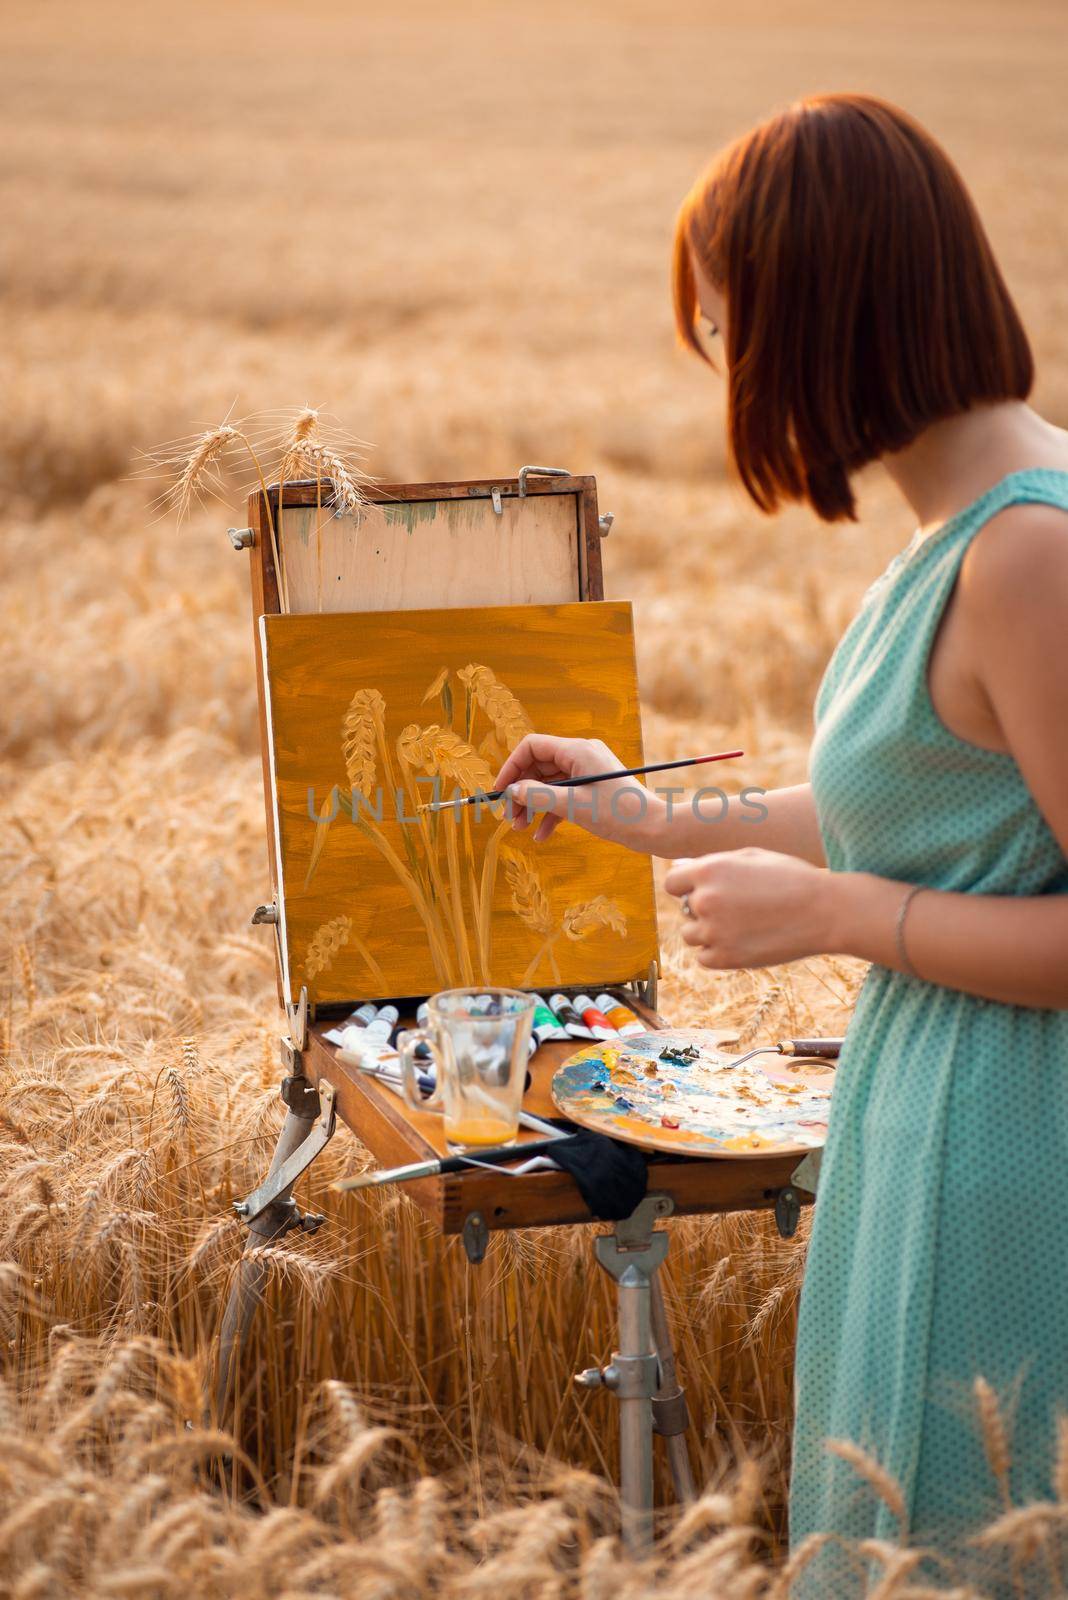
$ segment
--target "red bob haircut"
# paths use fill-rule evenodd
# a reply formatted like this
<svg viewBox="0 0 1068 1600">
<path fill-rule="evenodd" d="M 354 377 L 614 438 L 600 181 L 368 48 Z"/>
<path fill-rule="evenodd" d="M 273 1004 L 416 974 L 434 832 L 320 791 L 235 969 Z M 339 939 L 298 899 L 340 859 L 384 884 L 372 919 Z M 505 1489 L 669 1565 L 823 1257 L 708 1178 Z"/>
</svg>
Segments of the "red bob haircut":
<svg viewBox="0 0 1068 1600">
<path fill-rule="evenodd" d="M 699 307 L 692 259 L 727 301 L 726 345 L 729 449 L 745 488 L 760 509 L 772 513 L 783 499 L 807 501 L 823 520 L 857 519 L 849 475 L 882 455 L 903 448 L 931 423 L 984 402 L 1027 398 L 1034 378 L 1030 345 L 964 181 L 942 148 L 909 116 L 886 102 L 857 94 L 806 97 L 722 151 L 685 200 L 676 225 L 673 272 L 675 315 L 681 340 L 708 360 L 697 330 Z"/>
</svg>

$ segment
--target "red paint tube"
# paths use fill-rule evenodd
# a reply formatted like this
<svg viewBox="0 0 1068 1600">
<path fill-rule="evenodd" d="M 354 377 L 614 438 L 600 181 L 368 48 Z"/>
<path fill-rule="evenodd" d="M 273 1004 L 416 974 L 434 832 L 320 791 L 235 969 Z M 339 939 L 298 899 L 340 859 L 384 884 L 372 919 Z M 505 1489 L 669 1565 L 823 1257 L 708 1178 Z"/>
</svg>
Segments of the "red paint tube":
<svg viewBox="0 0 1068 1600">
<path fill-rule="evenodd" d="M 611 1039 L 618 1036 L 616 1030 L 612 1027 L 604 1013 L 595 1006 L 591 996 L 582 994 L 575 997 L 574 1006 L 580 1014 L 584 1023 L 596 1039 L 603 1040 Z"/>
</svg>

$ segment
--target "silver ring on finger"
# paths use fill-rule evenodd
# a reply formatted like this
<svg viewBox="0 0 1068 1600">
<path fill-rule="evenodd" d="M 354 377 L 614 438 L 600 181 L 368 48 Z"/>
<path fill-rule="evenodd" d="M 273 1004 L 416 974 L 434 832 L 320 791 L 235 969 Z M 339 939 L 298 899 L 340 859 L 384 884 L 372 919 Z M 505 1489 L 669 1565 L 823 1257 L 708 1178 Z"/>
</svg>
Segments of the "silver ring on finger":
<svg viewBox="0 0 1068 1600">
<path fill-rule="evenodd" d="M 690 904 L 689 895 L 683 895 L 681 901 L 682 913 L 685 918 L 693 919 L 695 915 Z"/>
</svg>

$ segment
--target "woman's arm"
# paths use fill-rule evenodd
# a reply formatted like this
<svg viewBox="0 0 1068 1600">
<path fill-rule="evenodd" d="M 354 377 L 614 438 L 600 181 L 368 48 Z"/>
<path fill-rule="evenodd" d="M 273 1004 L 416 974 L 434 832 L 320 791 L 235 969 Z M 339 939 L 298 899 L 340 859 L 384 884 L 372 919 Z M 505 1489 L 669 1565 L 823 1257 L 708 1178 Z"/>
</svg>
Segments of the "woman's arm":
<svg viewBox="0 0 1068 1600">
<path fill-rule="evenodd" d="M 1032 794 L 1068 859 L 1068 518 L 1048 507 L 1015 507 L 996 517 L 975 539 L 962 569 L 958 600 L 969 665 Z M 757 849 L 678 864 L 666 878 L 668 892 L 687 896 L 694 916 L 684 924 L 684 940 L 699 949 L 699 963 L 710 968 L 771 965 L 817 953 L 845 953 L 905 971 L 894 932 L 908 885 L 865 873 L 828 873 Z M 1010 1004 L 1068 1009 L 1068 894 L 1045 897 L 983 896 L 930 889 L 912 899 L 903 930 L 911 967 L 930 982 Z"/>
<path fill-rule="evenodd" d="M 670 820 L 666 820 L 651 853 L 672 859 L 702 853 L 730 851 L 754 845 L 770 851 L 796 857 L 818 866 L 825 866 L 825 853 L 809 783 L 767 791 L 750 789 L 730 798 L 725 809 L 714 797 L 701 798 L 702 791 L 684 794 L 673 806 Z"/>
<path fill-rule="evenodd" d="M 632 779 L 611 780 L 572 791 L 558 786 L 561 780 L 619 768 L 624 765 L 603 742 L 534 733 L 526 736 L 505 762 L 495 782 L 495 789 L 509 788 L 516 828 L 522 829 L 539 817 L 534 837 L 539 844 L 549 837 L 561 821 L 569 820 L 600 837 L 608 838 L 642 852 L 668 858 L 733 850 L 753 844 L 822 865 L 825 857 L 809 784 L 767 791 L 748 789 L 730 798 L 714 787 L 692 791 L 669 785 L 671 774 L 665 774 L 663 788 L 652 778 L 648 787 Z"/>
</svg>

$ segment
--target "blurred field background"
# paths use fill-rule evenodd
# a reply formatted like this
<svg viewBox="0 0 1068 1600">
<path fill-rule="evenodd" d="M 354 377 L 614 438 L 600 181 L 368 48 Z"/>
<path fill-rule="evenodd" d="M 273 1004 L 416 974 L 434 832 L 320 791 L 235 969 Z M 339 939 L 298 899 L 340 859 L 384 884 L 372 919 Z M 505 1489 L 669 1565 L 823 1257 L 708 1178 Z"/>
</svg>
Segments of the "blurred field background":
<svg viewBox="0 0 1068 1600">
<path fill-rule="evenodd" d="M 604 549 L 607 594 L 635 600 L 649 759 L 737 741 L 746 747 L 745 782 L 771 786 L 804 778 L 814 687 L 861 592 L 913 531 L 877 474 L 864 481 L 861 525 L 824 526 L 798 508 L 764 522 L 725 477 L 720 381 L 674 347 L 666 265 L 675 206 L 715 147 L 796 94 L 831 89 L 873 90 L 905 105 L 944 141 L 972 187 L 1036 346 L 1039 408 L 1068 424 L 1068 167 L 1063 90 L 1068 40 L 1057 0 L 719 5 L 680 0 L 538 4 L 130 4 L 8 1 L 0 145 L 5 227 L 0 235 L 3 601 L 3 1065 L 0 1074 L 0 1590 L 14 1594 L 314 1594 L 758 1594 L 781 1537 L 790 1408 L 790 1351 L 805 1237 L 783 1244 L 763 1217 L 674 1223 L 669 1294 L 707 1497 L 650 1574 L 619 1563 L 600 1475 L 614 1468 L 612 1405 L 572 1394 L 570 1372 L 612 1349 L 611 1307 L 582 1231 L 499 1238 L 477 1273 L 398 1196 L 337 1206 L 324 1181 L 362 1156 L 343 1132 L 297 1197 L 330 1215 L 322 1234 L 270 1250 L 270 1315 L 258 1323 L 236 1453 L 202 1419 L 199 1398 L 219 1304 L 242 1239 L 228 1206 L 260 1173 L 279 1122 L 276 1008 L 268 934 L 247 924 L 267 885 L 246 567 L 225 542 L 245 486 L 180 528 L 148 507 L 160 485 L 137 477 L 138 453 L 237 415 L 319 405 L 368 446 L 363 465 L 387 481 L 509 474 L 530 460 L 594 473 L 616 524 Z M 664 906 L 666 1015 L 771 1036 L 844 1027 L 862 968 L 835 960 L 712 978 L 687 965 Z"/>
</svg>

